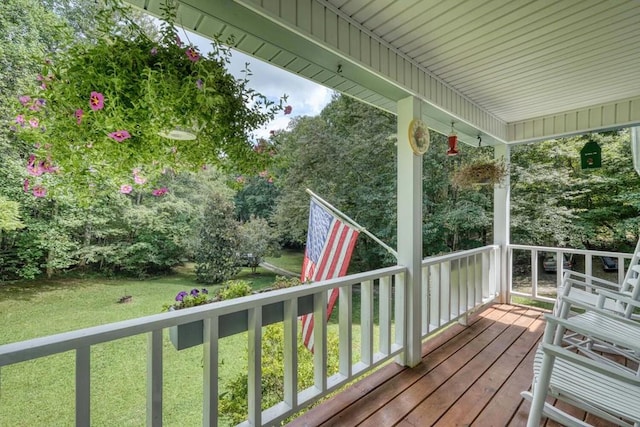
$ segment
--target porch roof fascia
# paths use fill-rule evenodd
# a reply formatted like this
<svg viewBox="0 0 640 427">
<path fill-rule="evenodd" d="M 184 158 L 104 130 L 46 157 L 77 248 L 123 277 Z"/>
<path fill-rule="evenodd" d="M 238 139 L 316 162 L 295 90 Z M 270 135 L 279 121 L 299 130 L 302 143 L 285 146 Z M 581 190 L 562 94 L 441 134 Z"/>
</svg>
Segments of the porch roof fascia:
<svg viewBox="0 0 640 427">
<path fill-rule="evenodd" d="M 640 124 L 640 96 L 513 122 L 504 122 L 468 98 L 381 38 L 366 29 L 327 1 L 309 0 L 297 0 L 289 7 L 281 7 L 279 2 L 251 0 L 183 0 L 179 2 L 178 23 L 187 29 L 209 38 L 219 35 L 223 41 L 232 36 L 229 44 L 234 48 L 392 113 L 397 114 L 397 101 L 412 95 L 423 102 L 423 120 L 435 131 L 447 135 L 453 121 L 460 141 L 473 146 L 481 135 L 483 145 L 525 143 Z M 159 17 L 161 0 L 126 0 L 132 4 Z"/>
</svg>

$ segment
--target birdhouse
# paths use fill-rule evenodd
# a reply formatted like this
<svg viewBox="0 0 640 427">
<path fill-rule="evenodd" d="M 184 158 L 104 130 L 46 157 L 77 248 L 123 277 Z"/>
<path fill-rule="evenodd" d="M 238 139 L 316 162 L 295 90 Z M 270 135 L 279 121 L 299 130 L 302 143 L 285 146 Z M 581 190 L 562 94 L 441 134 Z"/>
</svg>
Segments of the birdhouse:
<svg viewBox="0 0 640 427">
<path fill-rule="evenodd" d="M 582 169 L 592 169 L 601 167 L 601 148 L 596 141 L 588 141 L 585 145 L 580 152 L 581 160 L 581 165 Z"/>
</svg>

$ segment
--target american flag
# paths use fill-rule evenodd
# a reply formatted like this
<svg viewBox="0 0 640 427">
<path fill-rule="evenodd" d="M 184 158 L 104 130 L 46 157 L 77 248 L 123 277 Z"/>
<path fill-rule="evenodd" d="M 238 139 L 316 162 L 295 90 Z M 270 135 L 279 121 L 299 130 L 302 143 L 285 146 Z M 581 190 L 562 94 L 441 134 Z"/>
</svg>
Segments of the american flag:
<svg viewBox="0 0 640 427">
<path fill-rule="evenodd" d="M 342 276 L 346 274 L 350 260 L 359 232 L 350 225 L 340 220 L 313 198 L 311 200 L 307 242 L 302 269 L 301 279 L 303 283 L 309 281 L 320 281 Z M 301 317 L 302 325 L 302 332 L 304 344 L 309 350 L 313 351 L 313 314 L 308 314 Z M 327 309 L 327 317 L 330 316 L 339 294 L 339 289 L 331 289 Z"/>
</svg>

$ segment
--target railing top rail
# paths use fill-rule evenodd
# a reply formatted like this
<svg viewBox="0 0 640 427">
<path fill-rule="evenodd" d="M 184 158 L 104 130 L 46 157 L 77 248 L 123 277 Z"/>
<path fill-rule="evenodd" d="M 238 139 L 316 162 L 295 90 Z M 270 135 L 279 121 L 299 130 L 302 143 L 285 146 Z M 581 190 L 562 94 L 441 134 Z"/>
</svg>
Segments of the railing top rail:
<svg viewBox="0 0 640 427">
<path fill-rule="evenodd" d="M 406 268 L 402 266 L 394 266 L 385 268 L 364 272 L 307 285 L 271 291 L 176 311 L 168 312 L 62 333 L 4 345 L 0 345 L 0 367 L 6 365 L 50 355 L 140 334 L 177 325 L 242 311 L 303 297 L 334 288 L 357 284 L 362 282 L 405 272 Z"/>
<path fill-rule="evenodd" d="M 488 252 L 499 249 L 499 245 L 488 245 L 482 247 L 441 255 L 424 258 L 422 261 L 422 267 L 426 266 L 440 263 L 444 262 L 468 257 L 474 255 L 483 253 Z"/>
<path fill-rule="evenodd" d="M 539 252 L 566 253 L 585 255 L 589 255 L 602 256 L 630 258 L 634 255 L 632 253 L 618 252 L 603 251 L 582 249 L 551 247 L 527 245 L 511 244 L 507 246 L 510 249 L 535 250 Z"/>
</svg>

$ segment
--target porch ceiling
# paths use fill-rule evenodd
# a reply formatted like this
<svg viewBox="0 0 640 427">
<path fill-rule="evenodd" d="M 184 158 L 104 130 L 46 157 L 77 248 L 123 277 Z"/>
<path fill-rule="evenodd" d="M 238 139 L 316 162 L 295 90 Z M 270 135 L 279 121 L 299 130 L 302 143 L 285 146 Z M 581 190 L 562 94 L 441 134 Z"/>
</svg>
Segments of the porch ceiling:
<svg viewBox="0 0 640 427">
<path fill-rule="evenodd" d="M 333 0 L 183 0 L 179 7 L 179 23 L 188 29 L 209 37 L 219 33 L 224 38 L 233 34 L 235 48 L 297 74 L 391 112 L 395 112 L 397 100 L 412 95 L 424 100 L 423 115 L 429 126 L 445 134 L 454 120 L 463 141 L 474 142 L 479 133 L 485 143 L 531 141 L 595 130 L 640 124 L 640 1 L 629 0 Z M 127 0 L 157 16 L 162 0 Z"/>
</svg>

